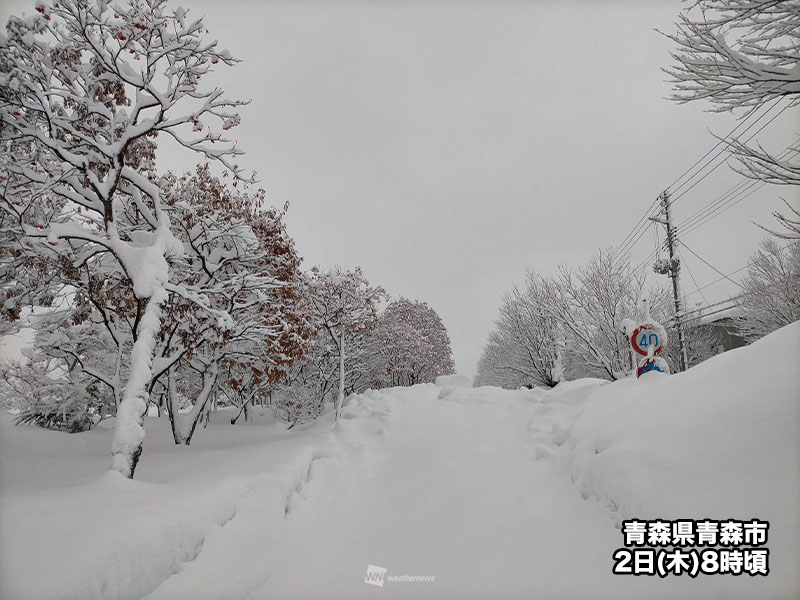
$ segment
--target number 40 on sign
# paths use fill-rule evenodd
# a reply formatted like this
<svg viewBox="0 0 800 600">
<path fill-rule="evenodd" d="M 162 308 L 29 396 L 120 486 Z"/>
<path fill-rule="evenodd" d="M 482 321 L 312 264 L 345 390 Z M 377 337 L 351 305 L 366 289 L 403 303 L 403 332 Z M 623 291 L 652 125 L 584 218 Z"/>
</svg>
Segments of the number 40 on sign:
<svg viewBox="0 0 800 600">
<path fill-rule="evenodd" d="M 662 351 L 663 345 L 657 330 L 653 325 L 647 324 L 643 324 L 635 329 L 631 337 L 631 342 L 632 346 L 637 353 L 644 356 L 648 356 L 650 347 L 653 347 L 652 355 L 657 355 Z"/>
</svg>

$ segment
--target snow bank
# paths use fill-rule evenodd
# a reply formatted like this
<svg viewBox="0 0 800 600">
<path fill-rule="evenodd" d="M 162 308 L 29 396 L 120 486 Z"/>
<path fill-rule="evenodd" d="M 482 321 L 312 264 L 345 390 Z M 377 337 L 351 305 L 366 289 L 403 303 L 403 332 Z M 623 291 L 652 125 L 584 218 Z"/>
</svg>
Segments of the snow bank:
<svg viewBox="0 0 800 600">
<path fill-rule="evenodd" d="M 438 396 L 440 399 L 448 396 L 458 389 L 463 389 L 472 388 L 472 382 L 468 377 L 459 375 L 446 375 L 444 376 L 438 376 L 435 380 L 435 385 L 440 388 L 441 388 Z"/>
<path fill-rule="evenodd" d="M 471 379 L 465 376 L 455 374 L 457 375 L 445 375 L 436 377 L 435 381 L 435 385 L 440 387 L 467 388 L 473 387 Z"/>
<path fill-rule="evenodd" d="M 387 414 L 368 399 L 354 397 L 344 411 L 345 423 L 333 431 L 332 414 L 324 415 L 316 424 L 287 431 L 284 424 L 268 422 L 231 426 L 225 411 L 220 412 L 208 430 L 199 432 L 191 448 L 174 446 L 166 419 L 147 419 L 148 436 L 144 455 L 133 481 L 107 469 L 113 423 L 105 422 L 92 431 L 73 435 L 27 427 L 13 427 L 9 414 L 0 417 L 0 482 L 0 597 L 18 600 L 52 598 L 83 600 L 143 597 L 198 557 L 207 538 L 234 519 L 243 503 L 251 502 L 273 523 L 282 523 L 313 473 L 313 465 L 318 459 L 338 456 L 379 433 Z"/>
<path fill-rule="evenodd" d="M 578 414 L 573 414 L 574 426 L 563 422 L 550 440 L 561 442 L 568 469 L 584 497 L 595 497 L 605 504 L 619 520 L 630 518 L 760 519 L 769 521 L 770 574 L 757 590 L 758 597 L 798 597 L 800 589 L 797 567 L 800 562 L 800 388 L 800 323 L 792 324 L 747 347 L 721 354 L 681 374 L 625 380 L 594 388 Z"/>
</svg>

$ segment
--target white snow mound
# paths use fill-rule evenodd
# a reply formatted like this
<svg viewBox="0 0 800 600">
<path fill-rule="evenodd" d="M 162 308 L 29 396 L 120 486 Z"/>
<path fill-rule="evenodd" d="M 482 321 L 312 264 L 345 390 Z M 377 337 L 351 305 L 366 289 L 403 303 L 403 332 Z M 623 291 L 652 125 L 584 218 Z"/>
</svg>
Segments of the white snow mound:
<svg viewBox="0 0 800 600">
<path fill-rule="evenodd" d="M 440 387 L 467 388 L 473 388 L 471 378 L 465 376 L 455 374 L 457 375 L 445 375 L 436 377 L 435 384 Z"/>
</svg>

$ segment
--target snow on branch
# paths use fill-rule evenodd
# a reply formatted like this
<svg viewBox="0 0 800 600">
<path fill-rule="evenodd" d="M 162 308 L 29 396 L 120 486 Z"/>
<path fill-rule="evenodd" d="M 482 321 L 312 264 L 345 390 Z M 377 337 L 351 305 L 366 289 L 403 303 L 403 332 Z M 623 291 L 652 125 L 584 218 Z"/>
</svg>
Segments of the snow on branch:
<svg viewBox="0 0 800 600">
<path fill-rule="evenodd" d="M 703 99 L 711 101 L 714 111 L 729 111 L 741 108 L 747 109 L 748 113 L 769 100 L 790 96 L 792 106 L 800 102 L 800 45 L 797 34 L 800 29 L 800 3 L 793 0 L 699 0 L 680 16 L 676 34 L 663 34 L 677 44 L 677 50 L 671 54 L 676 64 L 663 70 L 671 76 L 675 90 L 671 98 L 680 103 Z"/>
<path fill-rule="evenodd" d="M 777 185 L 800 185 L 800 145 L 791 146 L 778 157 L 768 152 L 759 144 L 756 149 L 737 140 L 726 140 L 730 153 L 736 162 L 731 166 L 735 171 L 751 179 Z M 792 156 L 796 160 L 789 160 Z"/>
</svg>

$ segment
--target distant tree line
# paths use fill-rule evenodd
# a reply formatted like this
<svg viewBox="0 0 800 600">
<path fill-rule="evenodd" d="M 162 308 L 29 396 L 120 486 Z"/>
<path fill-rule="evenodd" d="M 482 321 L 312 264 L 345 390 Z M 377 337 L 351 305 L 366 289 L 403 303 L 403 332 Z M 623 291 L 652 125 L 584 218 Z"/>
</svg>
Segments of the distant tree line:
<svg viewBox="0 0 800 600">
<path fill-rule="evenodd" d="M 611 253 L 602 251 L 594 255 L 587 264 L 575 270 L 562 265 L 555 276 L 544 276 L 529 269 L 524 283 L 504 296 L 493 328 L 484 347 L 478 366 L 476 384 L 511 388 L 539 386 L 552 387 L 563 381 L 583 377 L 594 377 L 613 380 L 630 375 L 634 365 L 628 336 L 621 326 L 623 320 L 641 317 L 641 300 L 647 299 L 651 316 L 666 327 L 669 341 L 664 354 L 672 370 L 679 364 L 674 309 L 671 292 L 666 286 L 646 289 L 643 271 L 633 270 L 627 260 L 614 260 Z M 800 318 L 800 241 L 781 247 L 773 237 L 767 237 L 749 260 L 741 291 L 736 298 L 738 306 L 729 315 L 738 333 L 750 342 Z M 687 348 L 690 367 L 718 353 L 721 345 L 712 332 L 695 321 L 687 330 Z"/>
</svg>

